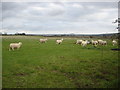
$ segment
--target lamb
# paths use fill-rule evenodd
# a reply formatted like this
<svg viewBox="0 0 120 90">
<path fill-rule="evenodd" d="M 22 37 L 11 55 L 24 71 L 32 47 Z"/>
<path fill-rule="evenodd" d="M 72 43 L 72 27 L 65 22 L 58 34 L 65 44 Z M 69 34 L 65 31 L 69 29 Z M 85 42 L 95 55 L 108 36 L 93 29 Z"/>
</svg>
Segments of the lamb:
<svg viewBox="0 0 120 90">
<path fill-rule="evenodd" d="M 18 42 L 20 43 L 11 43 L 9 47 L 9 52 L 12 48 L 13 52 L 15 48 L 16 49 L 18 50 L 22 45 L 22 42 Z"/>
<path fill-rule="evenodd" d="M 63 38 L 60 40 L 56 40 L 56 44 L 61 44 L 63 40 Z"/>
<path fill-rule="evenodd" d="M 83 40 L 78 40 L 77 39 L 76 44 L 81 44 Z"/>
<path fill-rule="evenodd" d="M 49 39 L 45 38 L 47 39 L 40 39 L 41 44 L 42 43 L 47 43 L 45 42 Z"/>
<path fill-rule="evenodd" d="M 112 41 L 113 46 L 117 44 L 117 41 L 115 40 Z"/>
</svg>

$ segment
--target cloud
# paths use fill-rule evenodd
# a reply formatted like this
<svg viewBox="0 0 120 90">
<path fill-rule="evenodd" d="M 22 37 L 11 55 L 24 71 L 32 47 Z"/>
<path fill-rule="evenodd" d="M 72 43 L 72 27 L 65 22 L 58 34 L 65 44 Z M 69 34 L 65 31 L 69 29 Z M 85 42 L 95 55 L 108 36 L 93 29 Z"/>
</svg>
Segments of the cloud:
<svg viewBox="0 0 120 90">
<path fill-rule="evenodd" d="M 113 20 L 117 18 L 117 3 L 111 2 L 106 2 L 108 3 L 103 2 L 99 3 L 93 2 L 52 2 L 10 2 L 5 2 L 3 3 L 2 4 L 2 13 L 3 23 L 2 21 L 3 26 L 3 30 L 4 30 L 9 33 L 23 32 L 23 31 L 27 33 L 68 33 L 93 33 L 113 32 L 118 32 L 112 30 L 117 27 L 116 24 L 112 25 Z"/>
<path fill-rule="evenodd" d="M 83 8 L 83 6 L 79 4 L 76 4 L 76 3 L 72 5 L 73 7 L 78 8 Z"/>
</svg>

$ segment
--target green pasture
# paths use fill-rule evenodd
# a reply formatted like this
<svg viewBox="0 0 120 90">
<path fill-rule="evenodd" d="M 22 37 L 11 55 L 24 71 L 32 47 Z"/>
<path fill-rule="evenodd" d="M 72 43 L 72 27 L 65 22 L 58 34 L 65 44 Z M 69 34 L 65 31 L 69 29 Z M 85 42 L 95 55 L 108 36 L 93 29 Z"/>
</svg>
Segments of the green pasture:
<svg viewBox="0 0 120 90">
<path fill-rule="evenodd" d="M 55 42 L 57 38 L 61 39 L 61 37 L 53 38 L 48 38 L 48 39 L 47 43 L 42 43 L 42 45 L 39 41 L 40 38 L 44 38 L 45 37 L 33 36 L 3 36 L 2 43 L 2 82 L 3 88 L 111 88 L 118 87 L 118 62 L 118 52 L 120 51 L 116 51 L 110 50 L 113 48 L 117 48 L 117 46 L 112 46 L 111 40 L 109 39 L 104 39 L 107 40 L 108 44 L 107 46 L 102 46 L 94 47 L 91 45 L 84 47 L 83 46 L 74 44 L 77 39 L 78 38 L 64 38 L 63 44 L 57 45 L 56 42 Z M 8 50 L 9 46 L 10 43 L 15 42 L 19 42 L 19 41 L 23 43 L 22 47 L 19 50 L 11 51 Z"/>
</svg>

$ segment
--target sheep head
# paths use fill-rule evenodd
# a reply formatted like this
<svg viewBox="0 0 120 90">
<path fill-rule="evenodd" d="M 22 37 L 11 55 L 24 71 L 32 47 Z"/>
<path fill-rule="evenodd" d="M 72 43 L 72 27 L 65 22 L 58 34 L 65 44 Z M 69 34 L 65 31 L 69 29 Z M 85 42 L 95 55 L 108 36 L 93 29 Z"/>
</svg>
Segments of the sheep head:
<svg viewBox="0 0 120 90">
<path fill-rule="evenodd" d="M 22 45 L 22 42 L 19 42 L 20 45 Z"/>
</svg>

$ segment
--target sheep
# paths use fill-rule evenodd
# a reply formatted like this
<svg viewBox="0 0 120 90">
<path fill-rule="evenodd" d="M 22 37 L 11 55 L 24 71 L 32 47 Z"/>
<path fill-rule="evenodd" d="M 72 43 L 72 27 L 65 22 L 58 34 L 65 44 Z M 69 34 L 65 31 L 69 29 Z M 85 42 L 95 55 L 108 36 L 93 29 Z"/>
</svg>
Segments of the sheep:
<svg viewBox="0 0 120 90">
<path fill-rule="evenodd" d="M 107 41 L 99 40 L 98 39 L 98 44 L 101 45 L 107 45 Z"/>
<path fill-rule="evenodd" d="M 41 44 L 42 43 L 47 43 L 45 42 L 49 39 L 45 38 L 47 39 L 40 39 Z"/>
<path fill-rule="evenodd" d="M 91 44 L 91 41 L 89 40 L 87 40 L 87 44 Z"/>
<path fill-rule="evenodd" d="M 95 41 L 93 40 L 91 41 L 92 45 L 97 46 L 98 45 L 98 41 Z"/>
<path fill-rule="evenodd" d="M 102 45 L 103 40 L 98 40 L 98 44 L 101 45 Z"/>
<path fill-rule="evenodd" d="M 12 48 L 13 52 L 15 48 L 16 49 L 18 50 L 22 45 L 22 42 L 18 42 L 20 43 L 10 43 L 9 48 L 9 52 Z"/>
<path fill-rule="evenodd" d="M 107 41 L 102 41 L 101 45 L 107 45 Z"/>
<path fill-rule="evenodd" d="M 112 41 L 113 46 L 117 44 L 117 41 L 115 40 Z"/>
<path fill-rule="evenodd" d="M 87 45 L 88 43 L 87 39 L 86 41 L 82 41 L 81 44 L 83 47 Z"/>
<path fill-rule="evenodd" d="M 78 40 L 77 39 L 76 44 L 81 44 L 83 40 Z"/>
<path fill-rule="evenodd" d="M 56 40 L 56 44 L 61 44 L 63 40 L 63 38 L 60 40 Z"/>
</svg>

